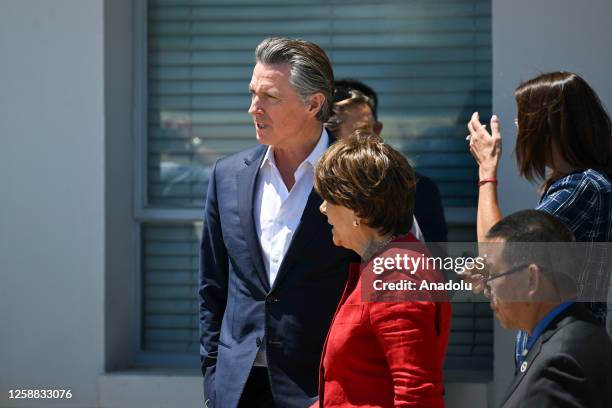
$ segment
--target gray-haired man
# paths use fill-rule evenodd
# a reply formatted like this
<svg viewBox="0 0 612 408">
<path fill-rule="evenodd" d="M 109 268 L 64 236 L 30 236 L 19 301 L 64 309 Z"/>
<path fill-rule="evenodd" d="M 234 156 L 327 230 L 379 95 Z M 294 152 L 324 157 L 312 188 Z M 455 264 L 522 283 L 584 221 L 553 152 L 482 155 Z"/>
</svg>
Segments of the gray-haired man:
<svg viewBox="0 0 612 408">
<path fill-rule="evenodd" d="M 333 140 L 322 126 L 331 114 L 330 104 L 333 85 L 333 71 L 325 52 L 313 42 L 270 37 L 256 48 L 256 62 L 249 88 L 252 98 L 249 113 L 253 118 L 257 139 L 262 145 L 222 159 L 215 164 L 209 183 L 201 244 L 200 305 L 201 355 L 205 394 L 208 406 L 289 407 L 307 406 L 316 396 L 319 359 L 325 336 L 345 282 L 349 262 L 358 261 L 354 254 L 333 245 L 330 227 L 318 209 L 322 201 L 312 189 L 313 170 L 319 158 Z"/>
</svg>

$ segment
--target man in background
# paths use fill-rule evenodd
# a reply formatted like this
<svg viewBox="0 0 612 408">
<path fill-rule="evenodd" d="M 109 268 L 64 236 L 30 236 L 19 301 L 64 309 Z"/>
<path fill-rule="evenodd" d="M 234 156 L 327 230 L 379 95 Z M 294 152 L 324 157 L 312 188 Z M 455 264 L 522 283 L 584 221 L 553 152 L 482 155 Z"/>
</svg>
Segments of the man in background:
<svg viewBox="0 0 612 408">
<path fill-rule="evenodd" d="M 357 128 L 366 128 L 372 130 L 380 136 L 383 129 L 383 123 L 378 120 L 378 97 L 375 91 L 363 82 L 353 79 L 342 79 L 334 82 L 334 114 L 328 122 L 328 127 L 339 139 L 348 136 Z M 447 228 L 440 193 L 434 181 L 417 171 L 416 200 L 414 214 L 425 241 L 434 243 L 447 241 Z"/>
</svg>

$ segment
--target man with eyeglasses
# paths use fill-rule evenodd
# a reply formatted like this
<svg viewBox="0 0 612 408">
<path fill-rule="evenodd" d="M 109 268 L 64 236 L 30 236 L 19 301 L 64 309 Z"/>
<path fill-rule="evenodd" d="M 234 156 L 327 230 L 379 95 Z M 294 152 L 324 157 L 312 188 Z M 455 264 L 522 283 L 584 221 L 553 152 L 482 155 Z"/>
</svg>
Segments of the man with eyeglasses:
<svg viewBox="0 0 612 408">
<path fill-rule="evenodd" d="M 370 130 L 380 136 L 384 125 L 378 118 L 378 94 L 370 87 L 357 79 L 341 79 L 334 82 L 333 105 L 333 114 L 326 124 L 326 128 L 338 139 L 346 137 L 359 128 Z M 447 241 L 447 227 L 439 189 L 434 181 L 417 171 L 416 199 L 414 211 L 417 222 L 415 236 L 427 242 L 440 243 Z"/>
<path fill-rule="evenodd" d="M 576 293 L 575 275 L 578 270 L 573 250 L 574 240 L 572 232 L 560 221 L 551 215 L 533 210 L 524 210 L 506 217 L 491 228 L 487 235 L 487 242 L 481 254 L 486 253 L 488 276 L 484 281 L 485 293 L 498 320 L 503 327 L 510 330 L 523 330 L 529 334 L 529 340 L 509 388 L 502 400 L 502 407 L 612 407 L 612 343 L 608 335 L 582 304 L 575 301 Z"/>
</svg>

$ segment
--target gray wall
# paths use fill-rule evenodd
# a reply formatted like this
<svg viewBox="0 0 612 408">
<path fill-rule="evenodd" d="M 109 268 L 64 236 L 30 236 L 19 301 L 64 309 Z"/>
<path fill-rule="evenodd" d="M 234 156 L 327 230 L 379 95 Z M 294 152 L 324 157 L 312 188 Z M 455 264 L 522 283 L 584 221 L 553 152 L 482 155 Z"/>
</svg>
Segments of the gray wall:
<svg viewBox="0 0 612 408">
<path fill-rule="evenodd" d="M 105 367 L 108 371 L 126 368 L 130 362 L 135 340 L 134 335 L 137 309 L 135 299 L 137 293 L 136 270 L 136 225 L 133 218 L 134 176 L 134 167 L 142 165 L 134 160 L 133 103 L 133 25 L 132 2 L 125 0 L 104 0 L 104 20 L 105 148 L 105 255 L 106 263 L 105 288 Z"/>
<path fill-rule="evenodd" d="M 535 206 L 538 198 L 536 186 L 530 185 L 518 177 L 516 164 L 512 155 L 516 133 L 513 123 L 516 113 L 513 92 L 518 84 L 542 72 L 558 70 L 573 71 L 584 77 L 595 89 L 608 108 L 612 108 L 612 83 L 610 76 L 612 65 L 612 27 L 610 23 L 612 16 L 612 0 L 589 0 L 585 1 L 565 0 L 493 0 L 493 110 L 501 119 L 504 156 L 499 176 L 500 182 L 500 201 L 504 215 L 518 210 Z M 498 327 L 495 333 L 495 380 L 489 390 L 490 403 L 500 398 L 511 378 L 513 371 L 512 357 L 513 335 Z"/>
<path fill-rule="evenodd" d="M 104 350 L 103 346 L 104 330 L 103 296 L 105 259 L 104 238 L 104 77 L 102 0 L 2 0 L 0 16 L 0 133 L 2 140 L 0 151 L 0 280 L 0 405 L 23 406 L 16 403 L 41 406 L 38 402 L 8 400 L 8 388 L 52 388 L 73 389 L 72 406 L 91 406 L 97 402 L 97 378 L 103 372 Z M 68 405 L 64 400 L 57 405 Z"/>
</svg>

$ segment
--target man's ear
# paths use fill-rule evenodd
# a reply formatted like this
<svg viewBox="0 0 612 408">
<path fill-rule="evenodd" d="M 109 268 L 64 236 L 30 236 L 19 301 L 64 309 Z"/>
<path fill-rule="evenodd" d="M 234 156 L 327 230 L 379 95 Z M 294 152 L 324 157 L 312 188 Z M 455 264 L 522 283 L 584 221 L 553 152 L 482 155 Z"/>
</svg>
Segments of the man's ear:
<svg viewBox="0 0 612 408">
<path fill-rule="evenodd" d="M 323 93 L 319 92 L 312 94 L 309 98 L 307 106 L 308 106 L 308 111 L 313 115 L 311 116 L 316 116 L 318 113 L 322 108 L 325 101 L 325 97 Z"/>
<path fill-rule="evenodd" d="M 380 136 L 381 133 L 383 128 L 383 123 L 379 121 L 376 121 L 374 125 L 373 130 L 376 135 Z"/>
<path fill-rule="evenodd" d="M 528 268 L 527 275 L 527 288 L 529 300 L 536 301 L 540 301 L 544 300 L 537 297 L 541 297 L 543 292 L 542 289 L 543 280 L 542 271 L 538 265 L 534 264 L 530 264 Z"/>
</svg>

